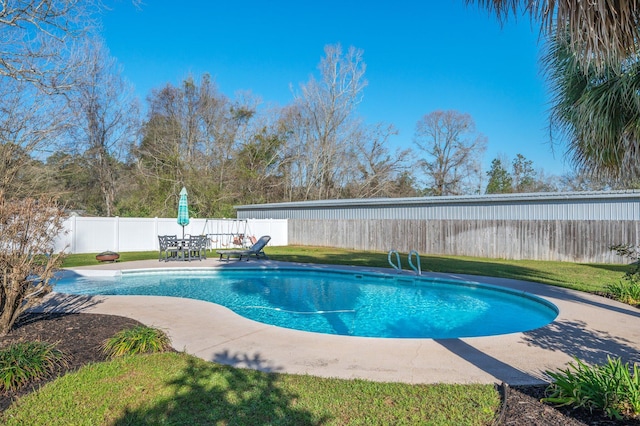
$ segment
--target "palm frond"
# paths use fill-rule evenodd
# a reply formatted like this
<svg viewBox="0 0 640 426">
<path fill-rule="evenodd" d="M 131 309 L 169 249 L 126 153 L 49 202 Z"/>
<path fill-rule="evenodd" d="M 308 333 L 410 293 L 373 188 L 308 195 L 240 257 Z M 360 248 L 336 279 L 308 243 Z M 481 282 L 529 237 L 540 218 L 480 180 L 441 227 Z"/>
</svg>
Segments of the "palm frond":
<svg viewBox="0 0 640 426">
<path fill-rule="evenodd" d="M 581 65 L 579 56 L 571 49 L 570 30 L 568 26 L 564 31 L 554 34 L 547 46 L 547 50 L 542 59 L 553 96 L 550 118 L 553 131 L 561 134 L 567 141 L 567 155 L 576 167 L 594 176 L 628 180 L 637 180 L 640 175 L 640 150 L 638 142 L 640 138 L 640 62 L 637 54 L 628 55 L 621 62 L 600 67 L 593 64 L 585 68 Z"/>
<path fill-rule="evenodd" d="M 527 14 L 534 20 L 540 22 L 542 31 L 548 35 L 564 33 L 567 28 L 569 36 L 569 46 L 576 54 L 580 65 L 585 68 L 593 64 L 600 69 L 607 64 L 615 64 L 636 51 L 639 39 L 640 17 L 640 0 L 613 1 L 609 0 L 596 0 L 586 1 L 576 0 L 568 1 L 547 0 L 543 1 L 529 0 L 466 0 L 466 4 L 475 3 L 488 10 L 504 22 L 510 15 Z"/>
</svg>

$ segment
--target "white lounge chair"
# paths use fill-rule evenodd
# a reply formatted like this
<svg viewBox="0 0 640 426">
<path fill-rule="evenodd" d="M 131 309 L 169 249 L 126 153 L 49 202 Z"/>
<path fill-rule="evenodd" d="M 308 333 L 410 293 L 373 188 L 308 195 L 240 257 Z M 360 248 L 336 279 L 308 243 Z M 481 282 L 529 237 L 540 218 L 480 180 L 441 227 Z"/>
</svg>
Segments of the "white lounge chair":
<svg viewBox="0 0 640 426">
<path fill-rule="evenodd" d="M 248 261 L 251 256 L 255 256 L 257 260 L 258 259 L 269 259 L 264 252 L 264 247 L 267 245 L 271 238 L 270 236 L 261 236 L 251 247 L 247 249 L 241 250 L 229 249 L 231 250 L 218 250 L 217 252 L 220 256 L 220 260 L 222 260 L 224 256 L 228 262 L 231 257 L 239 257 L 239 261 L 245 256 L 247 261 Z"/>
</svg>

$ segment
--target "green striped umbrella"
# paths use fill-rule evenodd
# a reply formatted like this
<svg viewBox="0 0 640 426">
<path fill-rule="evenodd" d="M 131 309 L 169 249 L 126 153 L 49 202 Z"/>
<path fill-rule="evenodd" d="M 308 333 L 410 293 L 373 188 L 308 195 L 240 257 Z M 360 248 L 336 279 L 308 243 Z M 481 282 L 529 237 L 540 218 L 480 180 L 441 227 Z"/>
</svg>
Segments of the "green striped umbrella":
<svg viewBox="0 0 640 426">
<path fill-rule="evenodd" d="M 187 191 L 184 186 L 180 192 L 180 196 L 178 206 L 178 213 L 177 222 L 183 229 L 183 239 L 184 237 L 184 227 L 189 224 L 189 215 L 187 197 Z"/>
</svg>

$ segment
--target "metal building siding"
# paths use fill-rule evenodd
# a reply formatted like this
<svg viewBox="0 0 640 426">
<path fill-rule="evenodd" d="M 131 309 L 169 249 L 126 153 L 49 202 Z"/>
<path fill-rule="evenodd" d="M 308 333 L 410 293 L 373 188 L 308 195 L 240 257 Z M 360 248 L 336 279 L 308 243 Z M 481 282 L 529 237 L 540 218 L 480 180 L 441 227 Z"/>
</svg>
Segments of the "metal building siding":
<svg viewBox="0 0 640 426">
<path fill-rule="evenodd" d="M 238 218 L 289 219 L 289 242 L 293 244 L 331 246 L 352 249 L 385 251 L 394 248 L 406 252 L 415 249 L 424 254 L 462 255 L 512 259 L 528 259 L 591 262 L 622 263 L 626 260 L 609 250 L 610 244 L 623 243 L 640 244 L 640 191 L 539 194 L 514 194 L 495 196 L 408 198 L 398 199 L 334 200 L 247 206 L 237 206 Z"/>
<path fill-rule="evenodd" d="M 271 219 L 336 220 L 367 220 L 388 219 L 411 220 L 595 220 L 640 220 L 640 191 L 612 191 L 607 192 L 537 194 L 510 194 L 498 196 L 402 198 L 394 199 L 334 200 L 240 206 L 236 206 L 239 219 Z"/>
</svg>

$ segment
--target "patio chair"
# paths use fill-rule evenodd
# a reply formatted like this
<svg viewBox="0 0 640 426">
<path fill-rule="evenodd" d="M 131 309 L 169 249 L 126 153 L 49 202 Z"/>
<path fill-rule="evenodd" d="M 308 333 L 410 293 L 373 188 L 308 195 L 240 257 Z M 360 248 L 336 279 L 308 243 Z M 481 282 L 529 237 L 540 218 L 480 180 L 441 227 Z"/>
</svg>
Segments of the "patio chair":
<svg viewBox="0 0 640 426">
<path fill-rule="evenodd" d="M 173 235 L 165 235 L 161 236 L 158 236 L 159 244 L 159 261 L 166 261 L 177 258 L 178 252 L 177 240 L 177 236 Z"/>
<path fill-rule="evenodd" d="M 197 259 L 199 260 L 206 259 L 206 252 L 208 240 L 206 235 L 200 235 L 196 236 L 191 236 L 188 243 L 188 260 Z"/>
<path fill-rule="evenodd" d="M 255 256 L 257 260 L 258 259 L 269 259 L 264 252 L 264 247 L 267 245 L 271 238 L 270 236 L 261 236 L 250 248 L 242 250 L 218 250 L 217 252 L 220 256 L 220 260 L 222 260 L 224 256 L 228 262 L 231 256 L 238 257 L 240 261 L 244 256 L 248 262 L 251 256 Z"/>
</svg>

